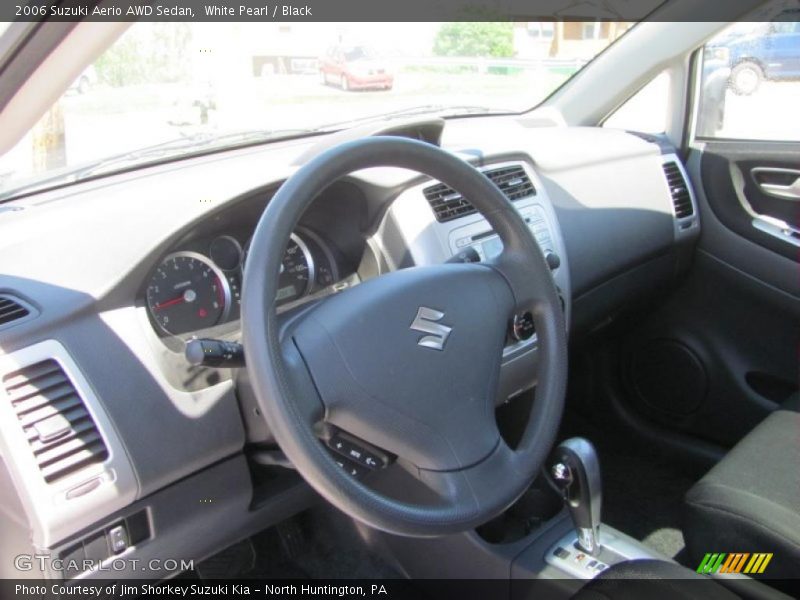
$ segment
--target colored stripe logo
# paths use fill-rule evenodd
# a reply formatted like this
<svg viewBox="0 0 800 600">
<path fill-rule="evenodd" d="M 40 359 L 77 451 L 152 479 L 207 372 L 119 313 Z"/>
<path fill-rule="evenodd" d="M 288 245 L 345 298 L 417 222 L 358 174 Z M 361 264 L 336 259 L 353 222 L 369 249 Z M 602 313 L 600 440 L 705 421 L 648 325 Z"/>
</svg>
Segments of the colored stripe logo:
<svg viewBox="0 0 800 600">
<path fill-rule="evenodd" d="M 773 553 L 707 553 L 704 557 L 697 569 L 697 573 L 705 574 L 718 573 L 729 573 L 762 574 L 773 557 Z"/>
</svg>

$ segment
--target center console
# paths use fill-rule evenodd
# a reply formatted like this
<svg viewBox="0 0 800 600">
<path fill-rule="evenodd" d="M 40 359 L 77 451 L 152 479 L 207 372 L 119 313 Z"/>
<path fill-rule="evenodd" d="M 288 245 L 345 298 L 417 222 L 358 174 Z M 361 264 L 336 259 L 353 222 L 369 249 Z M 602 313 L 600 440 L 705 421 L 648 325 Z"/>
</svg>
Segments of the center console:
<svg viewBox="0 0 800 600">
<path fill-rule="evenodd" d="M 423 540 L 380 534 L 381 543 L 385 544 L 403 567 L 407 575 L 414 578 L 471 578 L 509 581 L 508 597 L 517 600 L 541 598 L 570 598 L 591 580 L 613 566 L 630 560 L 649 559 L 672 562 L 669 558 L 644 546 L 641 542 L 601 521 L 602 493 L 600 464 L 591 442 L 580 438 L 573 438 L 560 444 L 543 467 L 542 473 L 521 498 L 503 514 L 474 531 Z M 448 561 L 431 561 L 430 556 L 448 556 Z M 379 535 L 362 528 L 362 536 Z"/>
<path fill-rule="evenodd" d="M 468 197 L 442 183 L 429 181 L 404 190 L 395 200 L 383 220 L 376 238 L 391 270 L 413 266 L 437 264 L 468 256 L 486 260 L 497 256 L 503 249 L 502 242 L 486 220 L 471 204 Z M 528 225 L 550 267 L 568 324 L 570 316 L 571 289 L 566 249 L 556 215 L 546 190 L 532 165 L 525 160 L 505 160 L 488 164 L 478 168 L 498 186 L 514 205 Z M 498 401 L 502 402 L 535 386 L 536 335 L 520 336 L 514 334 L 514 327 L 510 326 L 508 339 L 504 350 Z"/>
</svg>

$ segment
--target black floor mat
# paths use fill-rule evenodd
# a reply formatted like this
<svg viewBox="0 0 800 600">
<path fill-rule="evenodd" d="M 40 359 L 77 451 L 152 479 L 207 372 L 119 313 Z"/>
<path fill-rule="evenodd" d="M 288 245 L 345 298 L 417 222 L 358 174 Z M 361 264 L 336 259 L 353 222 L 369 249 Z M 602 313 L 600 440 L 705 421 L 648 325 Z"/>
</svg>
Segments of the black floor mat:
<svg viewBox="0 0 800 600">
<path fill-rule="evenodd" d="M 385 579 L 396 578 L 402 576 L 383 560 L 371 552 L 359 538 L 352 521 L 327 504 L 322 504 L 293 519 L 292 531 L 288 532 L 272 528 L 253 537 L 257 557 L 255 567 L 247 576 L 256 578 L 368 579 L 377 578 Z"/>
<path fill-rule="evenodd" d="M 592 441 L 599 454 L 603 487 L 602 521 L 641 541 L 647 546 L 681 562 L 684 557 L 685 546 L 682 531 L 682 505 L 684 495 L 696 480 L 694 474 L 688 474 L 681 464 L 650 450 L 631 445 L 618 432 L 602 430 L 587 421 L 570 414 L 565 420 L 560 439 L 580 435 Z"/>
<path fill-rule="evenodd" d="M 603 450 L 600 454 L 604 472 L 605 505 L 604 520 L 612 526 L 641 541 L 646 545 L 680 562 L 685 545 L 682 530 L 682 504 L 684 495 L 694 482 L 673 465 L 661 462 L 656 458 L 629 455 Z"/>
</svg>

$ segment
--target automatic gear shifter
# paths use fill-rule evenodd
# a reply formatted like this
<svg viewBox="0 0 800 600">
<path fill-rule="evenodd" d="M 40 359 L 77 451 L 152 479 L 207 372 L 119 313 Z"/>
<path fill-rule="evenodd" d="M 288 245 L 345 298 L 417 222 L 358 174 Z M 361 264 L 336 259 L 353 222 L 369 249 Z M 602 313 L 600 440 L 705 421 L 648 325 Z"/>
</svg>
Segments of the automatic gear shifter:
<svg viewBox="0 0 800 600">
<path fill-rule="evenodd" d="M 551 470 L 551 476 L 561 491 L 570 513 L 577 532 L 578 544 L 583 551 L 594 556 L 598 555 L 600 548 L 599 532 L 602 492 L 599 462 L 594 446 L 585 438 L 571 438 L 561 443 L 554 452 L 554 460 Z"/>
</svg>

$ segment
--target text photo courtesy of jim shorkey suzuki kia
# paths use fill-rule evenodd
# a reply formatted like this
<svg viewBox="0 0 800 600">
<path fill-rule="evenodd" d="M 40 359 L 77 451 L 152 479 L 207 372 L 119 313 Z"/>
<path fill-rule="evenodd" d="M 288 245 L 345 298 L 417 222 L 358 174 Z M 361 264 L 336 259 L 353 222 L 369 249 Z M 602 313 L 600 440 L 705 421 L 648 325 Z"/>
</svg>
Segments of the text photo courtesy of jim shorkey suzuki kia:
<svg viewBox="0 0 800 600">
<path fill-rule="evenodd" d="M 217 597 L 225 596 L 242 597 L 262 595 L 273 597 L 304 596 L 323 597 L 389 597 L 390 593 L 386 585 L 378 583 L 365 585 L 348 584 L 338 585 L 291 584 L 262 584 L 242 583 L 173 585 L 169 583 L 154 584 L 146 583 L 129 583 L 115 582 L 94 586 L 68 585 L 60 584 L 38 585 L 15 584 L 15 593 L 22 597 L 107 597 L 126 598 L 149 597 L 174 597 L 191 598 L 200 596 Z"/>
</svg>

